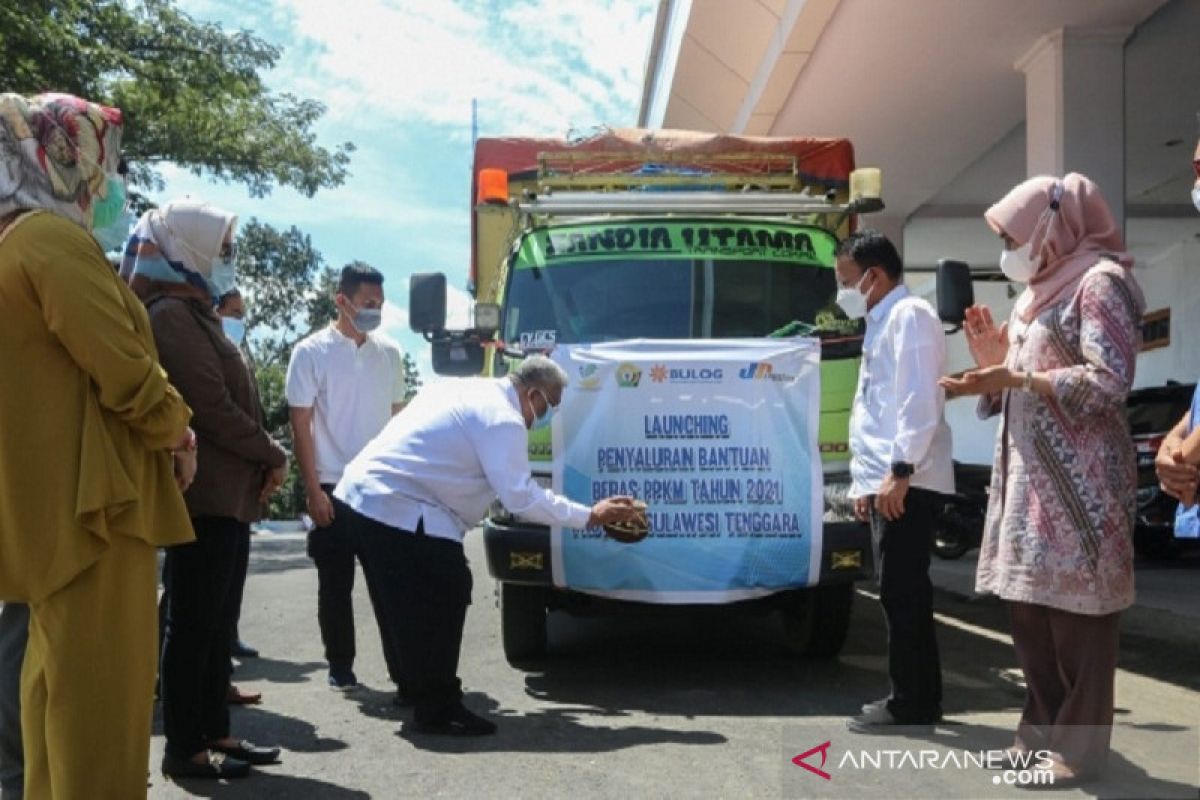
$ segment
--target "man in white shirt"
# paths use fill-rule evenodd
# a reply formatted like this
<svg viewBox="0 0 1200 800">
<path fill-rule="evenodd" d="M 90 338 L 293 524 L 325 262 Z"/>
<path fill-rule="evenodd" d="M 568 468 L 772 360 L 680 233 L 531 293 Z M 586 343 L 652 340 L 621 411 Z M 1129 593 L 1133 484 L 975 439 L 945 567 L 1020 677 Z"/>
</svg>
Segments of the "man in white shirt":
<svg viewBox="0 0 1200 800">
<path fill-rule="evenodd" d="M 508 510 L 530 521 L 579 529 L 625 521 L 636 515 L 631 498 L 606 498 L 590 508 L 557 495 L 533 482 L 528 459 L 528 429 L 546 425 L 560 401 L 568 377 L 558 365 L 543 356 L 530 356 L 507 377 L 447 380 L 429 385 L 348 466 L 334 493 L 336 514 L 352 517 L 369 585 L 374 581 L 383 609 L 382 617 L 399 647 L 405 682 L 414 706 L 414 729 L 425 734 L 476 735 L 494 733 L 495 725 L 464 708 L 457 670 L 465 614 L 471 598 L 472 578 L 461 544 L 466 531 L 479 523 L 496 496 Z"/>
<path fill-rule="evenodd" d="M 894 246 L 883 234 L 864 230 L 843 240 L 837 252 L 838 303 L 851 319 L 867 317 L 861 371 L 850 423 L 851 493 L 858 519 L 871 522 L 881 600 L 888 626 L 890 697 L 863 706 L 863 713 L 849 721 L 851 730 L 863 731 L 890 724 L 932 724 L 941 718 L 941 672 L 932 611 L 932 587 L 928 576 L 933 520 L 954 488 L 950 431 L 943 418 L 944 394 L 937 382 L 944 372 L 946 353 L 943 329 L 935 312 L 925 300 L 911 295 L 903 282 L 903 264 Z"/>
<path fill-rule="evenodd" d="M 308 535 L 308 554 L 315 562 L 318 575 L 318 620 L 329 669 L 328 683 L 341 691 L 358 686 L 353 666 L 356 653 L 352 595 L 356 557 L 353 538 L 335 512 L 329 496 L 347 465 L 403 405 L 406 387 L 401 351 L 392 341 L 372 333 L 381 323 L 383 301 L 382 273 L 358 261 L 343 268 L 335 300 L 339 315 L 334 323 L 299 342 L 292 353 L 285 382 L 295 453 L 306 491 L 306 508 L 316 527 Z M 400 669 L 392 643 L 383 635 L 383 647 L 390 678 L 399 685 Z M 370 594 L 378 618 L 378 598 Z"/>
</svg>

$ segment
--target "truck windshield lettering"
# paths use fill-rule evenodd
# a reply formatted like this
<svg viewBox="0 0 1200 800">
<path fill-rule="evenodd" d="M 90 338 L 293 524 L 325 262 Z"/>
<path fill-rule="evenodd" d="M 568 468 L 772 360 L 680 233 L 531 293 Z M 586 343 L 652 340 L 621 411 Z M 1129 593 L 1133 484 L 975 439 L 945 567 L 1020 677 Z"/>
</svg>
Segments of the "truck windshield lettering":
<svg viewBox="0 0 1200 800">
<path fill-rule="evenodd" d="M 676 254 L 685 257 L 780 259 L 822 266 L 831 266 L 834 241 L 831 236 L 823 233 L 816 237 L 806 230 L 774 224 L 733 224 L 694 222 L 571 226 L 541 230 L 525 239 L 517 268 L 539 267 L 578 259 L 609 256 L 668 255 Z"/>
</svg>

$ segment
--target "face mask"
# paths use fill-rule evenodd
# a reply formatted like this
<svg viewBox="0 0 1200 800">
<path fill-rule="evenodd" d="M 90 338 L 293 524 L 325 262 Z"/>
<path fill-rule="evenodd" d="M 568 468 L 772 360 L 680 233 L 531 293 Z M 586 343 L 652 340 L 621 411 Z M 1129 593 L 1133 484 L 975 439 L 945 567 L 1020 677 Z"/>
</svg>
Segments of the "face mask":
<svg viewBox="0 0 1200 800">
<path fill-rule="evenodd" d="M 866 277 L 866 272 L 854 287 L 838 289 L 835 302 L 844 312 L 849 319 L 854 320 L 862 319 L 866 315 L 867 309 L 867 296 L 861 292 L 861 287 Z"/>
<path fill-rule="evenodd" d="M 549 427 L 557 409 L 550 404 L 547 396 L 542 391 L 538 390 L 546 404 L 546 408 L 541 416 L 536 417 L 531 427 L 531 430 L 539 430 Z"/>
<path fill-rule="evenodd" d="M 153 281 L 159 281 L 167 283 L 183 283 L 187 281 L 186 276 L 172 267 L 163 256 L 149 256 L 147 257 L 139 257 L 136 262 L 135 273 Z"/>
<path fill-rule="evenodd" d="M 126 191 L 124 181 L 114 175 L 109 175 L 106 180 L 106 192 L 103 198 L 93 198 L 92 209 L 92 230 L 109 228 L 116 223 L 126 209 Z"/>
<path fill-rule="evenodd" d="M 244 320 L 231 317 L 221 317 L 221 322 L 225 335 L 236 345 L 240 346 L 244 339 L 246 331 L 246 326 Z"/>
<path fill-rule="evenodd" d="M 129 231 L 135 220 L 132 214 L 127 210 L 123 210 L 112 224 L 102 227 L 94 227 L 92 233 L 94 237 L 106 253 L 123 250 L 129 235 Z"/>
<path fill-rule="evenodd" d="M 382 309 L 362 309 L 355 311 L 353 318 L 353 324 L 356 329 L 362 333 L 368 333 L 375 330 L 380 326 L 382 319 Z"/>
<path fill-rule="evenodd" d="M 210 274 L 207 279 L 213 298 L 220 298 L 234 289 L 236 285 L 236 268 L 233 261 L 223 258 L 217 258 L 212 261 Z"/>
<path fill-rule="evenodd" d="M 1198 212 L 1200 212 L 1200 185 L 1193 188 L 1191 193 L 1193 202 Z"/>
<path fill-rule="evenodd" d="M 1001 255 L 999 266 L 1004 275 L 1010 280 L 1017 283 L 1028 284 L 1037 271 L 1037 263 L 1030 258 L 1031 243 L 1027 243 L 1013 250 L 1004 250 Z"/>
</svg>

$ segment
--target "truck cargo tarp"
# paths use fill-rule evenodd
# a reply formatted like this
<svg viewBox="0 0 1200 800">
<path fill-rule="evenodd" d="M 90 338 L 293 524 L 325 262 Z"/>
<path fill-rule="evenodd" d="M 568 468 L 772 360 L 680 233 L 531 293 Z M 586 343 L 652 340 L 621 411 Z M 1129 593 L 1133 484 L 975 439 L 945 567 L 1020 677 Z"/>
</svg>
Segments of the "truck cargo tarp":
<svg viewBox="0 0 1200 800">
<path fill-rule="evenodd" d="M 849 140 L 837 138 L 799 138 L 734 136 L 675 130 L 652 130 L 629 128 L 610 130 L 587 139 L 571 140 L 552 138 L 481 138 L 476 142 L 471 190 L 472 207 L 476 201 L 478 175 L 483 168 L 503 168 L 514 178 L 533 177 L 539 167 L 539 154 L 606 154 L 591 162 L 582 157 L 572 168 L 576 174 L 634 173 L 646 165 L 669 161 L 672 167 L 751 175 L 761 172 L 772 160 L 777 164 L 780 156 L 793 158 L 800 177 L 805 183 L 826 188 L 845 187 L 854 166 L 853 146 Z M 733 155 L 761 154 L 765 158 L 760 162 L 752 158 L 734 162 L 717 162 L 712 159 Z M 472 276 L 476 276 L 475 253 L 472 247 Z M 472 237 L 474 241 L 476 221 L 472 214 Z"/>
</svg>

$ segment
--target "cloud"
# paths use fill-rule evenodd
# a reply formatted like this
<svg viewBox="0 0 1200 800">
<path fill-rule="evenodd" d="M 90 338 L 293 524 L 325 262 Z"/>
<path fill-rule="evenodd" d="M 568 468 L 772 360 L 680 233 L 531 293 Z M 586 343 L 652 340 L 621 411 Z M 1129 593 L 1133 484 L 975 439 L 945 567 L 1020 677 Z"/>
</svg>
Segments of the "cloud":
<svg viewBox="0 0 1200 800">
<path fill-rule="evenodd" d="M 464 136 L 469 127 L 472 98 L 479 101 L 481 127 L 485 133 L 563 135 L 569 128 L 586 129 L 603 123 L 632 124 L 654 20 L 654 0 L 553 0 L 495 3 L 464 0 L 359 0 L 337 4 L 321 0 L 276 0 L 294 36 L 317 45 L 300 49 L 300 58 L 285 65 L 300 91 L 326 101 L 334 118 L 386 125 L 387 120 L 418 120 L 455 129 Z"/>
</svg>

